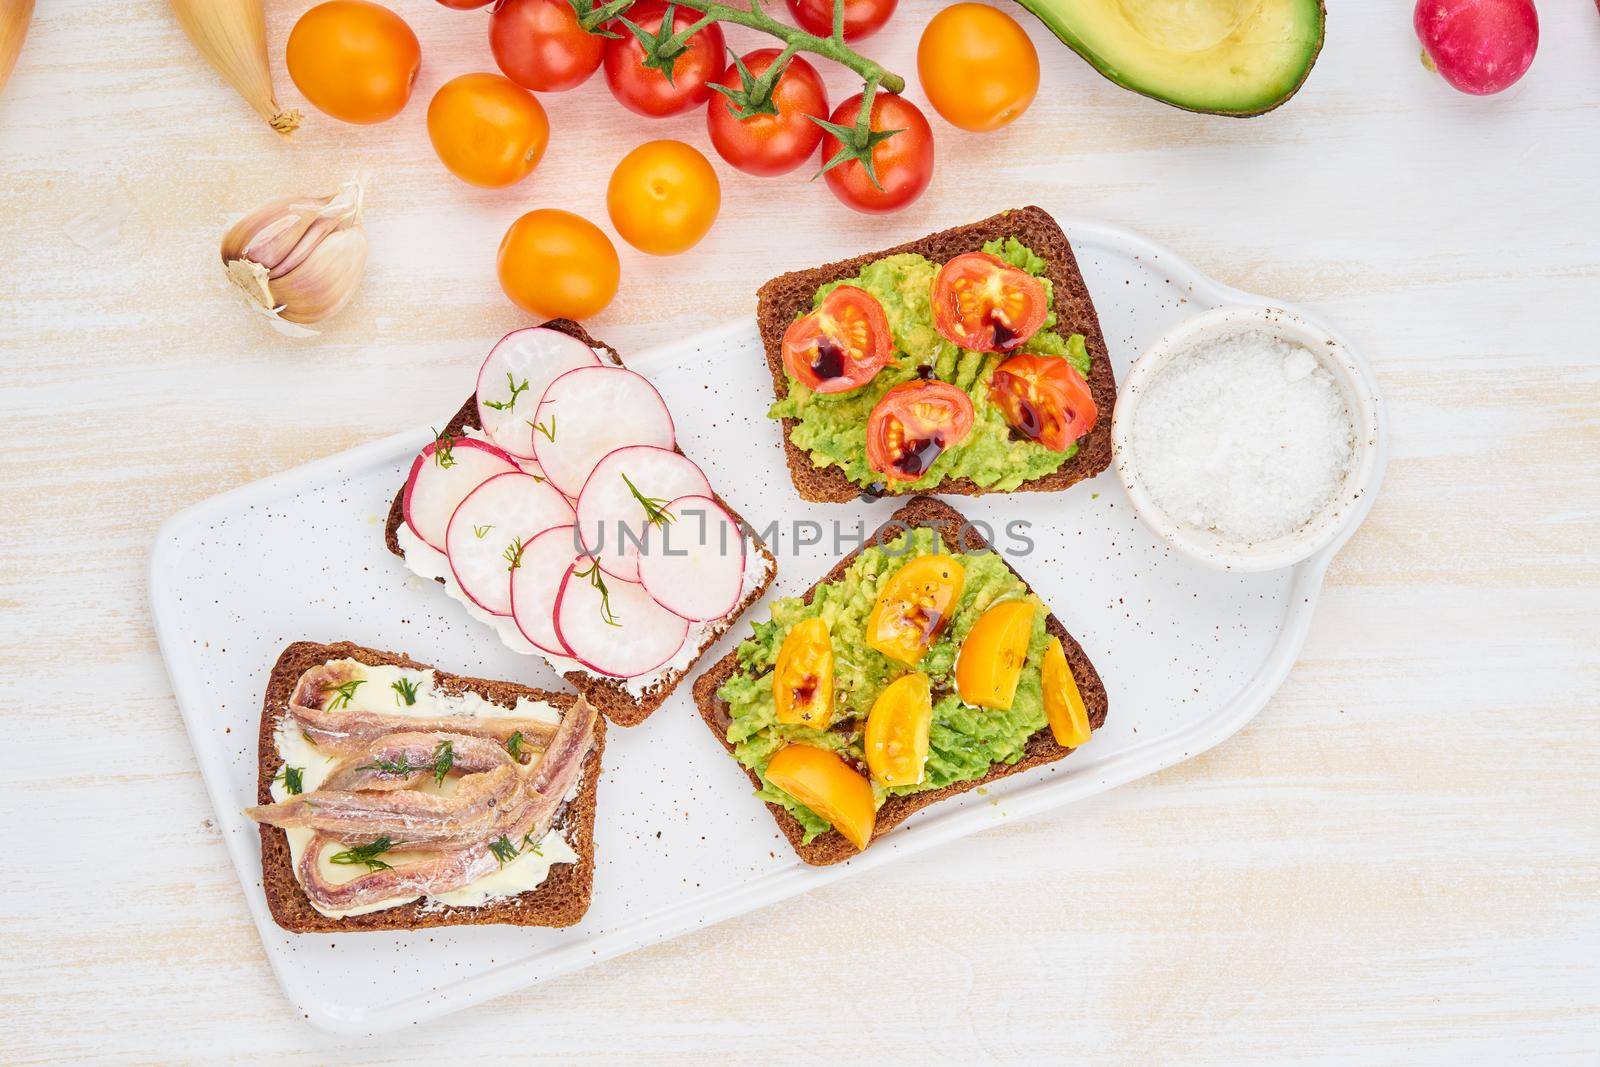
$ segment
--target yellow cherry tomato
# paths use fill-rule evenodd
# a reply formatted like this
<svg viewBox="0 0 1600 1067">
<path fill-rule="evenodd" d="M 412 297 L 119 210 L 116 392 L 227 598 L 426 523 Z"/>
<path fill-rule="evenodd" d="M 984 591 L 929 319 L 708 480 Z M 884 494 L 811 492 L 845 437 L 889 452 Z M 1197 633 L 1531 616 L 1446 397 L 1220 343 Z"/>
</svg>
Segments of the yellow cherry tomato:
<svg viewBox="0 0 1600 1067">
<path fill-rule="evenodd" d="M 330 0 L 306 11 L 291 30 L 286 47 L 286 67 L 296 86 L 314 106 L 333 117 L 349 123 L 368 124 L 381 122 L 396 116 L 407 104 L 420 64 L 420 46 L 416 35 L 402 18 L 384 6 L 364 0 Z"/>
<path fill-rule="evenodd" d="M 994 130 L 1016 119 L 1027 109 L 1038 90 L 1040 72 L 1037 53 L 1029 37 L 1016 20 L 994 8 L 975 3 L 956 3 L 937 14 L 926 26 L 919 42 L 917 58 L 919 77 L 928 100 L 942 117 L 959 128 L 978 132 Z"/>
<path fill-rule="evenodd" d="M 1068 748 L 1080 747 L 1090 739 L 1092 730 L 1084 701 L 1068 664 L 1059 638 L 1052 637 L 1045 653 L 1042 666 L 1042 676 L 1045 710 L 1052 733 L 1057 743 Z"/>
<path fill-rule="evenodd" d="M 773 755 L 766 768 L 766 778 L 772 785 L 793 797 L 828 822 L 859 850 L 864 849 L 871 838 L 875 824 L 876 812 L 872 788 L 868 780 L 833 752 L 802 744 L 790 744 Z"/>
<path fill-rule="evenodd" d="M 829 628 L 821 617 L 813 617 L 796 624 L 787 635 L 779 651 L 773 676 L 773 690 L 777 720 L 781 723 L 806 725 L 818 729 L 825 729 L 831 721 L 834 706 L 833 667 L 834 661 Z"/>
<path fill-rule="evenodd" d="M 867 764 L 873 778 L 885 786 L 915 785 L 923 781 L 928 755 L 932 713 L 931 688 L 929 678 L 920 672 L 903 676 L 885 688 L 875 701 L 866 723 L 863 742 Z"/>
<path fill-rule="evenodd" d="M 586 319 L 602 310 L 615 297 L 621 269 L 614 245 L 598 227 L 573 213 L 557 209 L 538 209 L 522 216 L 511 225 L 500 244 L 497 261 L 499 280 L 507 295 L 522 308 L 542 318 Z"/>
<path fill-rule="evenodd" d="M 545 111 L 535 95 L 499 74 L 481 72 L 461 75 L 444 84 L 431 99 L 427 115 L 428 135 L 439 158 L 454 175 L 472 184 L 492 188 L 508 186 L 525 178 L 536 167 L 548 143 L 549 127 Z"/>
<path fill-rule="evenodd" d="M 1003 710 L 1010 709 L 1026 658 L 1036 612 L 1035 606 L 1027 601 L 1014 600 L 997 603 L 986 610 L 973 625 L 963 641 L 956 666 L 957 689 L 962 700 L 974 706 Z"/>
<path fill-rule="evenodd" d="M 720 185 L 713 167 L 699 151 L 681 141 L 659 140 L 644 143 L 626 155 L 618 164 L 611 177 L 607 192 L 607 206 L 612 222 L 623 239 L 643 252 L 655 255 L 674 255 L 687 250 L 703 238 L 714 222 L 720 206 Z"/>
<path fill-rule="evenodd" d="M 866 625 L 866 643 L 884 655 L 908 666 L 915 666 L 946 626 L 964 585 L 964 567 L 951 555 L 935 554 L 913 559 L 891 575 L 878 595 Z"/>
</svg>

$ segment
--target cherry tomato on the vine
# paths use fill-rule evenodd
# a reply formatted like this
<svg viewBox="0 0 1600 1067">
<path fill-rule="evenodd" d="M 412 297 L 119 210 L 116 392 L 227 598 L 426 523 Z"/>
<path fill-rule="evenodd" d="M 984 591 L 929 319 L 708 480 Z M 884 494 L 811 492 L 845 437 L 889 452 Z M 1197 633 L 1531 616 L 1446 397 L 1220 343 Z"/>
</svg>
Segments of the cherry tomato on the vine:
<svg viewBox="0 0 1600 1067">
<path fill-rule="evenodd" d="M 491 50 L 502 72 L 524 88 L 542 92 L 566 91 L 580 85 L 598 69 L 605 51 L 606 38 L 582 30 L 574 6 L 567 0 L 503 0 L 491 14 L 489 33 Z"/>
<path fill-rule="evenodd" d="M 860 40 L 880 30 L 894 13 L 898 0 L 845 0 L 843 34 L 845 41 Z M 808 32 L 821 37 L 829 37 L 832 32 L 834 9 L 833 0 L 787 0 L 788 9 L 799 25 Z"/>
<path fill-rule="evenodd" d="M 864 213 L 889 213 L 907 206 L 924 192 L 933 176 L 934 150 L 932 131 L 919 107 L 900 96 L 879 91 L 873 99 L 869 127 L 873 133 L 891 130 L 901 131 L 875 143 L 870 152 L 876 185 L 859 159 L 847 159 L 827 170 L 823 177 L 837 198 L 851 208 Z M 860 113 L 863 96 L 859 93 L 838 104 L 829 120 L 838 126 L 853 127 Z M 823 136 L 820 159 L 826 167 L 844 146 L 831 131 Z"/>
<path fill-rule="evenodd" d="M 828 113 L 826 89 L 815 67 L 797 55 L 788 62 L 768 95 L 767 102 L 777 113 L 754 113 L 743 119 L 735 115 L 735 103 L 720 92 L 711 98 L 707 111 L 707 127 L 712 144 L 723 159 L 743 172 L 768 177 L 790 172 L 812 156 L 824 132 L 809 116 L 824 118 Z M 756 80 L 766 73 L 781 51 L 775 47 L 749 52 L 739 61 Z M 747 90 L 737 62 L 728 68 L 718 83 L 734 91 Z"/>
<path fill-rule="evenodd" d="M 520 306 L 538 317 L 584 319 L 601 311 L 615 295 L 621 271 L 615 247 L 600 228 L 573 213 L 557 209 L 538 209 L 524 214 L 512 224 L 502 240 L 497 257 L 498 277 L 507 295 Z"/>
<path fill-rule="evenodd" d="M 917 57 L 919 76 L 924 91 L 936 111 L 953 125 L 969 131 L 990 131 L 1013 121 L 1027 109 L 1036 94 L 1040 76 L 1038 55 L 1029 37 L 1019 24 L 1004 12 L 982 4 L 962 2 L 943 9 L 926 25 L 919 43 Z"/>
<path fill-rule="evenodd" d="M 653 255 L 673 255 L 688 250 L 704 236 L 716 218 L 720 204 L 720 185 L 714 169 L 698 150 L 680 141 L 660 140 L 645 143 L 627 154 L 614 170 L 607 189 L 607 210 L 619 234 L 631 245 Z"/>
<path fill-rule="evenodd" d="M 647 117 L 664 117 L 683 113 L 705 102 L 713 94 L 709 84 L 720 78 L 725 70 L 725 39 L 719 24 L 712 22 L 693 34 L 672 59 L 670 81 L 662 70 L 645 66 L 646 49 L 632 31 L 618 19 L 607 28 L 619 36 L 606 40 L 603 64 L 606 80 L 614 97 L 628 109 Z M 692 26 L 701 17 L 700 13 L 683 7 L 673 7 L 672 21 L 663 35 L 662 24 L 669 5 L 661 0 L 642 0 L 628 10 L 626 17 L 654 40 L 661 41 Z"/>
<path fill-rule="evenodd" d="M 516 183 L 533 171 L 545 149 L 549 133 L 548 117 L 536 97 L 500 74 L 483 72 L 460 75 L 437 90 L 428 108 L 427 127 L 430 140 L 444 165 L 456 176 L 472 184 L 495 189 Z"/>
</svg>

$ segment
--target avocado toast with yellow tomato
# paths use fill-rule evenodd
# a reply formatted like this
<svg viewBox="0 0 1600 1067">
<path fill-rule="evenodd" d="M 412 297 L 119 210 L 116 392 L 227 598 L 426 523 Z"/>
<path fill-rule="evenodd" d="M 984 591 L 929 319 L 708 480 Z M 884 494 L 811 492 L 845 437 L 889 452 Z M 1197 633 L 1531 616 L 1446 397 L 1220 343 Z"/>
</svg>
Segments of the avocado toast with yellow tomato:
<svg viewBox="0 0 1600 1067">
<path fill-rule="evenodd" d="M 920 809 L 1005 776 L 1061 759 L 1091 738 L 1107 717 L 1107 692 L 1085 651 L 1009 564 L 951 507 L 928 497 L 916 497 L 897 511 L 858 551 L 843 559 L 803 596 L 774 600 L 768 620 L 754 623 L 752 636 L 695 682 L 694 695 L 703 718 L 748 775 L 801 859 L 817 866 L 846 860 Z"/>
<path fill-rule="evenodd" d="M 1067 237 L 1047 212 L 1028 206 L 887 250 L 772 279 L 758 293 L 758 321 L 777 398 L 768 414 L 781 422 L 790 475 L 803 500 L 844 503 L 861 494 L 963 494 L 1064 489 L 1109 467 L 1115 384 L 1098 318 Z"/>
</svg>

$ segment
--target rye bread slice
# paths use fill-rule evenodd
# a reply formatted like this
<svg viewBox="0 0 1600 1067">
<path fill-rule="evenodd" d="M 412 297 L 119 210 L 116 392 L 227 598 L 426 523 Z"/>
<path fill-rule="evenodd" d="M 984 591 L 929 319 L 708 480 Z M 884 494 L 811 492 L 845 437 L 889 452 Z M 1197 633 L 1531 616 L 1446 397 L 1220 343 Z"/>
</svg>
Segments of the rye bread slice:
<svg viewBox="0 0 1600 1067">
<path fill-rule="evenodd" d="M 561 831 L 579 857 L 578 863 L 553 865 L 546 880 L 535 889 L 474 908 L 425 907 L 423 900 L 343 919 L 328 918 L 315 909 L 294 877 L 285 832 L 277 828 L 261 824 L 262 886 L 273 918 L 282 928 L 295 933 L 404 930 L 444 926 L 494 924 L 549 927 L 568 927 L 580 921 L 590 905 L 595 865 L 594 821 L 606 726 L 603 718 L 596 718 L 594 746 L 584 761 L 577 792 L 558 814 L 551 832 Z M 280 766 L 273 735 L 286 710 L 296 682 L 306 670 L 332 660 L 348 658 L 373 666 L 389 665 L 412 669 L 429 669 L 403 655 L 374 650 L 346 642 L 327 644 L 303 641 L 290 644 L 280 655 L 269 677 L 259 732 L 257 804 L 271 803 L 270 786 Z M 436 670 L 437 684 L 448 693 L 475 692 L 489 701 L 509 707 L 520 697 L 549 702 L 563 711 L 575 701 L 573 694 L 548 692 L 507 682 L 459 676 Z"/>
<path fill-rule="evenodd" d="M 1074 750 L 1057 745 L 1048 726 L 1029 737 L 1022 757 L 1014 764 L 995 763 L 984 777 L 924 792 L 890 797 L 878 811 L 873 837 L 874 841 L 923 808 L 1007 776 L 1062 759 Z M 863 549 L 893 540 L 910 528 L 927 527 L 937 529 L 945 545 L 953 553 L 992 550 L 989 544 L 955 508 L 928 496 L 917 496 L 906 503 L 863 544 Z M 1084 650 L 1052 612 L 1046 619 L 1046 631 L 1061 640 L 1069 666 L 1086 704 L 1092 729 L 1099 729 L 1105 721 L 1109 704 L 1105 687 Z M 739 668 L 736 648 L 697 679 L 692 692 L 704 721 L 731 756 L 735 748 L 725 736 L 731 719 L 727 705 L 716 692 Z M 847 860 L 858 852 L 837 830 L 830 830 L 805 845 L 804 828 L 783 806 L 768 802 L 767 807 L 803 862 L 820 866 Z M 803 599 L 809 603 L 818 587 L 840 579 L 862 549 L 858 549 L 842 559 L 806 592 Z M 761 789 L 761 780 L 754 770 L 744 768 L 755 789 Z"/>
<path fill-rule="evenodd" d="M 622 681 L 581 670 L 565 671 L 562 676 L 596 706 L 606 718 L 621 726 L 632 726 L 641 722 L 657 709 L 705 654 L 767 589 L 776 573 L 776 560 L 769 548 L 751 532 L 748 537 L 753 553 L 766 568 L 767 577 L 743 597 L 729 614 L 708 628 L 693 657 L 684 667 L 663 673 L 636 698 Z M 594 348 L 602 349 L 613 366 L 624 366 L 621 356 L 610 346 L 595 339 L 578 323 L 562 319 L 543 322 L 543 327 L 563 332 Z M 403 499 L 405 486 L 402 482 L 391 504 L 385 527 L 385 543 L 391 553 L 404 559 L 398 540 L 398 530 L 404 522 Z M 451 435 L 460 435 L 468 428 L 481 429 L 475 395 L 470 395 L 442 432 Z M 742 529 L 751 529 L 731 506 L 713 491 L 713 497 Z"/>
<path fill-rule="evenodd" d="M 788 381 L 781 357 L 782 337 L 792 321 L 811 310 L 814 293 L 825 283 L 856 275 L 863 266 L 892 254 L 914 252 L 940 264 L 962 253 L 977 251 L 989 240 L 1016 237 L 1048 262 L 1059 333 L 1083 333 L 1091 362 L 1088 382 L 1099 414 L 1095 426 L 1079 444 L 1079 451 L 1057 471 L 1022 483 L 1015 491 L 1057 491 L 1104 471 L 1111 462 L 1111 418 L 1116 396 L 1116 386 L 1099 320 L 1068 238 L 1052 217 L 1041 208 L 1030 206 L 1003 212 L 978 222 L 945 230 L 903 245 L 806 270 L 783 274 L 765 283 L 758 292 L 757 320 L 777 398 L 787 397 Z M 791 435 L 798 420 L 783 418 L 782 435 L 790 475 L 801 498 L 815 502 L 848 502 L 865 492 L 836 466 L 817 467 L 807 451 L 792 444 Z M 963 478 L 946 480 L 922 492 L 952 495 L 981 495 L 995 491 Z M 890 483 L 888 495 L 897 492 Z"/>
</svg>

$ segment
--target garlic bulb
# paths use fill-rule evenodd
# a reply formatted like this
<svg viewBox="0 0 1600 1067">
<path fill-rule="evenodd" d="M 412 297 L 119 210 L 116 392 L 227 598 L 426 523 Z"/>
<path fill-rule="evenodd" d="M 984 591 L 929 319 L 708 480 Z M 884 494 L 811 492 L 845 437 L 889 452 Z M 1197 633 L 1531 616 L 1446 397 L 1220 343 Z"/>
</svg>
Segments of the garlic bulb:
<svg viewBox="0 0 1600 1067">
<path fill-rule="evenodd" d="M 351 180 L 336 193 L 322 197 L 294 196 L 279 198 L 256 209 L 231 227 L 222 240 L 221 255 L 229 278 L 281 332 L 303 337 L 317 332 L 305 327 L 335 315 L 352 298 L 363 276 L 368 246 L 360 222 L 364 188 L 359 180 Z"/>
</svg>

